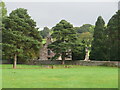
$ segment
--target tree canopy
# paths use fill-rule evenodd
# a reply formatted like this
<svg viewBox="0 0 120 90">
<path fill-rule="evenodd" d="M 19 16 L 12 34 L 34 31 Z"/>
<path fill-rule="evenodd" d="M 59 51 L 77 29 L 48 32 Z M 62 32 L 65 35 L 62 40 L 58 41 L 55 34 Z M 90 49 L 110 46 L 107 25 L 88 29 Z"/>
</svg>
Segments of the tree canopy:
<svg viewBox="0 0 120 90">
<path fill-rule="evenodd" d="M 80 27 L 74 27 L 77 32 L 80 33 L 88 32 L 93 33 L 94 31 L 94 26 L 90 24 L 84 24 Z"/>
<path fill-rule="evenodd" d="M 43 27 L 45 28 L 41 31 L 40 32 L 40 36 L 41 34 L 42 38 L 46 38 L 49 34 L 50 33 L 50 29 L 47 27 Z"/>
<path fill-rule="evenodd" d="M 102 17 L 100 16 L 99 16 L 96 22 L 94 32 L 93 38 L 94 38 L 92 42 L 92 46 L 90 55 L 90 59 L 93 60 L 104 60 L 106 57 L 106 48 L 104 44 L 105 44 L 105 37 L 106 39 L 105 30 L 105 23 Z"/>
<path fill-rule="evenodd" d="M 36 22 L 33 20 L 31 18 L 27 12 L 27 10 L 22 8 L 19 8 L 15 10 L 10 13 L 10 15 L 3 20 L 4 27 L 3 28 L 3 57 L 5 56 L 6 59 L 14 58 L 14 66 L 16 62 L 17 64 L 17 58 L 22 58 L 26 59 L 31 58 L 31 59 L 36 57 L 38 56 L 41 43 L 41 36 L 39 34 L 38 28 L 36 28 Z M 13 67 L 16 68 L 16 66 Z"/>
<path fill-rule="evenodd" d="M 67 57 L 66 53 L 72 50 L 72 47 L 74 47 L 75 42 L 77 38 L 76 33 L 77 32 L 73 29 L 73 25 L 66 21 L 67 20 L 62 20 L 54 27 L 53 28 L 53 32 L 51 36 L 53 37 L 51 38 L 55 38 L 55 40 L 51 45 L 50 43 L 49 48 L 53 50 L 56 54 L 58 56 L 62 55 L 61 56 L 63 61 L 62 63 L 64 64 L 65 57 Z"/>
<path fill-rule="evenodd" d="M 108 60 L 120 60 L 120 54 L 119 56 L 120 52 L 120 46 L 119 48 L 120 44 L 120 11 L 119 9 L 116 13 L 116 14 L 113 15 L 111 19 L 110 19 L 108 23 L 106 33 L 107 31 L 107 43 L 106 41 L 107 46 L 106 46 L 108 49 L 108 54 L 107 52 L 108 58 Z"/>
<path fill-rule="evenodd" d="M 5 3 L 4 2 L 0 2 L 0 8 L 1 6 L 0 11 L 0 16 L 4 17 L 5 16 L 7 15 L 7 10 L 5 6 Z"/>
</svg>

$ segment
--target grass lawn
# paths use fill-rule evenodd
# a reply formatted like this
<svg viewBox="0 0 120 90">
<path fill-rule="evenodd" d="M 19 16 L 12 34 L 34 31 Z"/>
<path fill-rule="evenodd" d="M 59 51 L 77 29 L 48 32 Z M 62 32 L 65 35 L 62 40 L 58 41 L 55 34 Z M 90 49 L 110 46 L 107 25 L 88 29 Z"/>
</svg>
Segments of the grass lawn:
<svg viewBox="0 0 120 90">
<path fill-rule="evenodd" d="M 114 67 L 93 66 L 78 66 L 70 65 L 70 68 L 65 68 L 61 65 L 55 65 L 55 67 L 54 69 L 48 68 L 45 66 L 26 65 L 17 65 L 18 69 L 11 69 L 12 65 L 2 65 L 2 87 L 5 88 L 118 88 L 118 68 Z"/>
</svg>

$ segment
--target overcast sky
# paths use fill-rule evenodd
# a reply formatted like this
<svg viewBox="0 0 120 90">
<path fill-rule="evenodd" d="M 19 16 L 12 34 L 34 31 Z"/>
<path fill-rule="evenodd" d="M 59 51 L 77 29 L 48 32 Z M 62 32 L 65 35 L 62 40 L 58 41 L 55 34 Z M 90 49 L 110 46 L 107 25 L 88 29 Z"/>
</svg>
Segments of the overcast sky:
<svg viewBox="0 0 120 90">
<path fill-rule="evenodd" d="M 6 5 L 8 12 L 9 13 L 17 8 L 24 8 L 28 10 L 28 12 L 33 19 L 37 22 L 37 26 L 41 29 L 46 26 L 50 28 L 56 25 L 60 20 L 64 19 L 68 21 L 74 25 L 75 26 L 80 26 L 84 24 L 92 24 L 94 25 L 96 20 L 98 16 L 102 16 L 107 24 L 108 21 L 111 17 L 118 9 L 118 3 L 116 2 L 6 2 Z"/>
</svg>

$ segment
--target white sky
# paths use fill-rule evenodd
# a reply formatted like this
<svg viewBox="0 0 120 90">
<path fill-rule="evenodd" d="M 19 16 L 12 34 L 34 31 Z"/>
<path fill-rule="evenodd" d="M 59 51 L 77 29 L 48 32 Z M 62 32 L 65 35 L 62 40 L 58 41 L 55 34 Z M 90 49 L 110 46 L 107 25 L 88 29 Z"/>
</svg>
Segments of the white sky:
<svg viewBox="0 0 120 90">
<path fill-rule="evenodd" d="M 3 0 L 1 1 L 10 2 L 118 2 L 120 0 Z"/>
<path fill-rule="evenodd" d="M 59 2 L 54 2 L 54 0 L 48 0 L 52 2 L 47 2 L 47 0 L 45 0 L 42 2 L 43 0 L 29 0 L 29 2 L 26 0 L 16 0 L 18 2 L 15 2 L 15 0 L 11 0 L 10 1 L 9 3 L 8 0 L 3 0 L 5 1 L 8 12 L 9 13 L 17 8 L 24 8 L 28 10 L 28 12 L 33 19 L 37 22 L 37 26 L 40 28 L 47 26 L 50 28 L 54 26 L 62 19 L 64 19 L 68 21 L 74 25 L 75 26 L 81 26 L 83 24 L 92 24 L 94 25 L 96 20 L 98 16 L 102 16 L 107 24 L 108 21 L 111 17 L 118 9 L 118 0 L 96 0 L 98 2 L 95 2 L 95 0 L 89 0 L 87 3 L 88 0 L 74 0 L 74 3 L 73 0 L 69 0 L 69 3 L 68 0 L 63 0 L 66 2 L 60 2 L 60 0 L 55 0 Z M 103 1 L 105 2 L 102 2 Z"/>
</svg>

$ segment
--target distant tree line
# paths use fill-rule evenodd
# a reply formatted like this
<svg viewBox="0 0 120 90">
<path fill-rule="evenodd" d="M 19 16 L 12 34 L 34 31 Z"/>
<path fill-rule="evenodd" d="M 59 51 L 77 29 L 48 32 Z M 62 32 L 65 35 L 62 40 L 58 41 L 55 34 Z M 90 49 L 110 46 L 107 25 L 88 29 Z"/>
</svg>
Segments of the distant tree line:
<svg viewBox="0 0 120 90">
<path fill-rule="evenodd" d="M 75 32 L 71 35 L 70 36 L 70 31 L 71 33 L 73 32 L 68 29 L 70 29 L 68 25 L 70 25 L 70 23 L 64 20 L 62 20 L 54 27 L 53 28 L 53 38 L 57 38 L 55 39 L 57 40 L 50 45 L 49 46 L 50 48 L 57 53 L 60 53 L 61 50 L 61 54 L 60 55 L 64 52 L 64 57 L 66 57 L 66 56 L 65 52 L 70 49 L 72 53 L 72 59 L 75 60 L 83 60 L 85 57 L 86 52 L 85 52 L 87 48 L 89 52 L 90 61 L 91 60 L 108 61 L 119 61 L 120 59 L 120 39 L 120 35 L 119 37 L 120 31 L 120 20 L 120 10 L 118 10 L 115 15 L 113 15 L 111 19 L 109 21 L 107 25 L 105 23 L 102 17 L 100 15 L 98 18 L 95 24 L 95 26 L 88 24 L 86 24 L 80 27 L 72 27 L 71 25 L 71 29 Z M 74 36 L 75 37 L 77 37 L 72 39 L 74 41 L 70 41 L 69 39 Z M 69 48 L 64 46 L 69 46 L 70 44 L 71 48 Z M 63 48 L 64 51 L 62 51 Z M 64 45 L 61 45 L 62 44 Z M 59 48 L 61 49 L 58 49 Z"/>
</svg>

